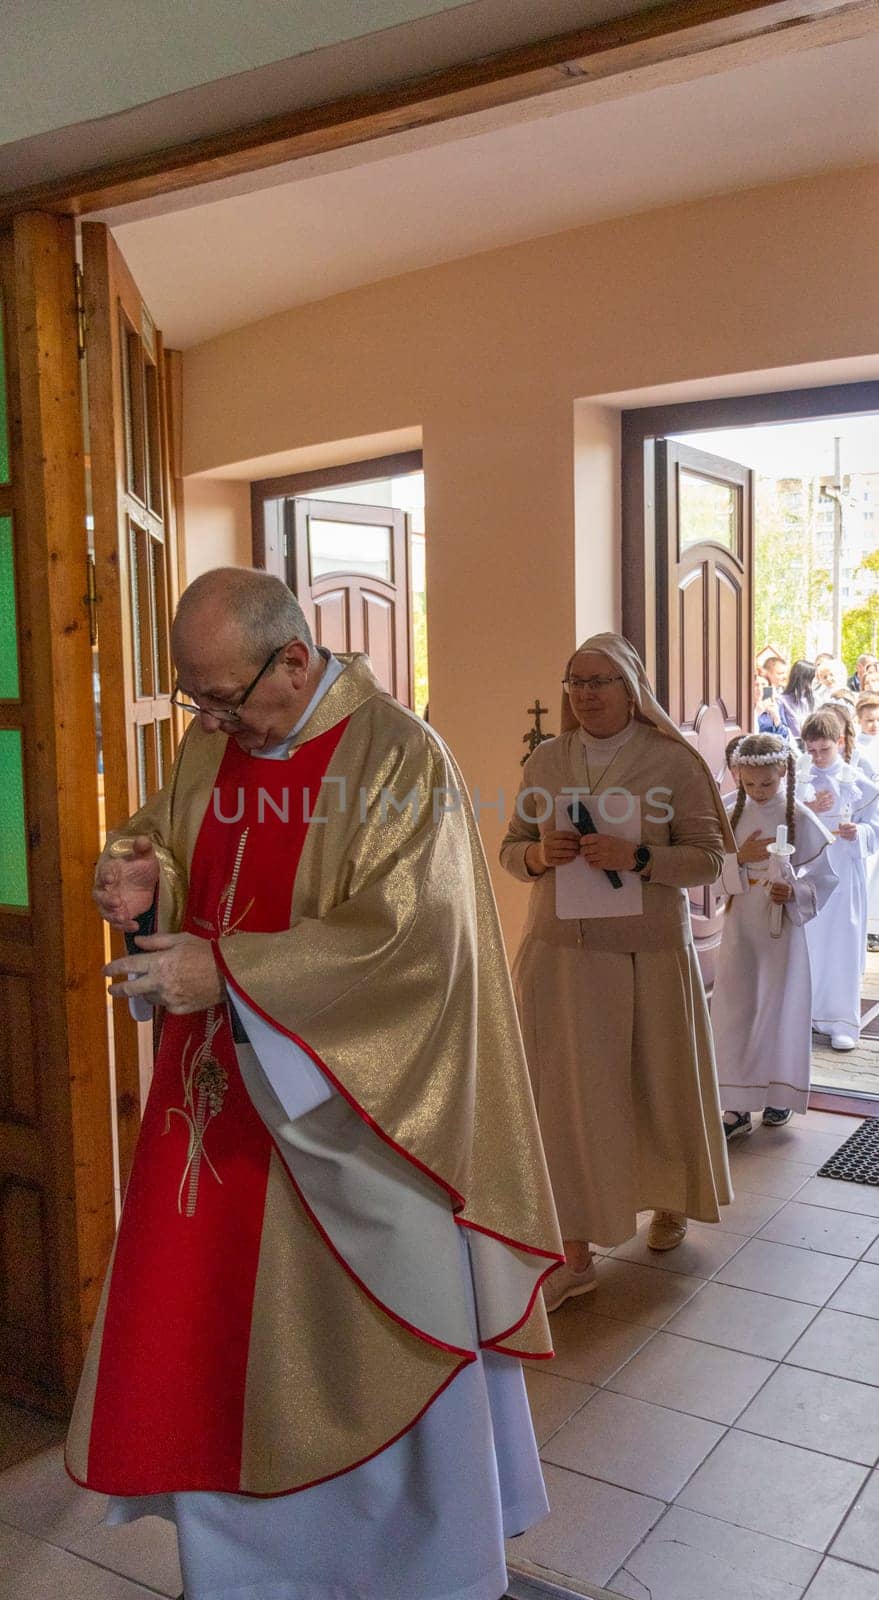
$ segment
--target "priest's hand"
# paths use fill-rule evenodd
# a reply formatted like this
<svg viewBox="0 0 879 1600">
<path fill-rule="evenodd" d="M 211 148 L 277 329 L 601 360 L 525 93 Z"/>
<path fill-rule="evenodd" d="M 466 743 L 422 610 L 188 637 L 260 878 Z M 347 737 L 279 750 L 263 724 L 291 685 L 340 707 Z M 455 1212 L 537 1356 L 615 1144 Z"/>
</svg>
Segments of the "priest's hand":
<svg viewBox="0 0 879 1600">
<path fill-rule="evenodd" d="M 616 836 L 599 834 L 584 835 L 580 841 L 579 851 L 586 864 L 598 870 L 634 871 L 636 843 Z"/>
<path fill-rule="evenodd" d="M 103 968 L 104 975 L 113 979 L 108 992 L 114 999 L 138 997 L 173 1014 L 185 1014 L 201 1011 L 224 1000 L 225 990 L 209 941 L 188 933 L 145 935 L 136 940 L 140 952 L 116 959 Z"/>
<path fill-rule="evenodd" d="M 124 855 L 104 855 L 97 864 L 93 888 L 93 898 L 101 916 L 113 926 L 127 932 L 136 932 L 138 925 L 137 919 L 152 906 L 159 875 L 159 863 L 149 836 L 136 836 L 130 842 L 130 850 Z"/>
</svg>

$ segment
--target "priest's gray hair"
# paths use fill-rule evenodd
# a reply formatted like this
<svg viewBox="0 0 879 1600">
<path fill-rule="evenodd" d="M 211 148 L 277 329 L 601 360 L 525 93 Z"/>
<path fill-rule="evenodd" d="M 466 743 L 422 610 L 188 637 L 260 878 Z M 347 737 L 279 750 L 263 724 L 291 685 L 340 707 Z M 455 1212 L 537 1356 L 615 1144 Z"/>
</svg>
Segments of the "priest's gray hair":
<svg viewBox="0 0 879 1600">
<path fill-rule="evenodd" d="M 241 633 L 248 653 L 256 663 L 294 639 L 306 644 L 311 655 L 315 652 L 313 635 L 296 596 L 282 580 L 266 572 L 249 568 L 227 568 L 211 569 L 192 582 L 180 597 L 172 628 L 172 639 L 179 642 L 194 614 L 203 609 L 214 610 Z"/>
</svg>

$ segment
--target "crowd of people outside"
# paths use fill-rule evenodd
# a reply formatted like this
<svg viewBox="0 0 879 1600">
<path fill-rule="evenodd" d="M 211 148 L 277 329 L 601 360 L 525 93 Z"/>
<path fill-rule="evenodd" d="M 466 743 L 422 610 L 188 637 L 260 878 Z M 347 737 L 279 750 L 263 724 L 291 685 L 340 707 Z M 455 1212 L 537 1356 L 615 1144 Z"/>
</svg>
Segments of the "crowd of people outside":
<svg viewBox="0 0 879 1600">
<path fill-rule="evenodd" d="M 827 652 L 817 654 L 814 661 L 799 659 L 790 664 L 778 655 L 770 655 L 754 666 L 754 732 L 777 733 L 783 738 L 801 742 L 802 724 L 806 717 L 829 702 L 844 706 L 859 722 L 861 711 L 873 700 L 879 705 L 879 657 L 866 653 L 860 654 L 851 675 L 843 661 Z"/>
</svg>

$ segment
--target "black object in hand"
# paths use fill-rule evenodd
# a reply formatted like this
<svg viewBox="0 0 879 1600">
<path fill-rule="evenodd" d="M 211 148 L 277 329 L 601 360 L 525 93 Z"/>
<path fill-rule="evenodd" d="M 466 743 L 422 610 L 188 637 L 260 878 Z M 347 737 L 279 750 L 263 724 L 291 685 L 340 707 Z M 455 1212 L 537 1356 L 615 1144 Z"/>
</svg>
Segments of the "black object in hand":
<svg viewBox="0 0 879 1600">
<path fill-rule="evenodd" d="M 591 815 L 582 802 L 578 801 L 567 808 L 567 813 L 580 836 L 594 835 L 598 832 Z M 615 889 L 623 887 L 621 876 L 613 869 L 603 869 L 608 880 Z"/>
<path fill-rule="evenodd" d="M 124 932 L 126 951 L 129 955 L 143 954 L 136 942 L 138 938 L 151 935 L 155 932 L 156 910 L 155 900 L 147 909 L 135 919 L 138 924 L 137 930 Z"/>
</svg>

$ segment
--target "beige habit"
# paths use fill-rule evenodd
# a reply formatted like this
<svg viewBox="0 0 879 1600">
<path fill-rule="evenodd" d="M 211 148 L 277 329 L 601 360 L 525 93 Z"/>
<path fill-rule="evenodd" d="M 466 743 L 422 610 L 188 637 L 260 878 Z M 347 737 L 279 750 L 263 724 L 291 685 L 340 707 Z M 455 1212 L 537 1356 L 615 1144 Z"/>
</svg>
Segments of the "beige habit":
<svg viewBox="0 0 879 1600">
<path fill-rule="evenodd" d="M 623 1242 L 636 1231 L 636 1213 L 643 1208 L 669 1209 L 709 1223 L 719 1220 L 719 1207 L 732 1199 L 708 1012 L 691 933 L 687 889 L 717 880 L 730 843 L 723 808 L 709 769 L 658 706 L 633 648 L 617 635 L 600 634 L 578 648 L 607 654 L 626 679 L 636 713 L 624 735 L 588 744 L 596 795 L 613 786 L 641 798 L 641 839 L 653 851 L 650 879 L 644 882 L 642 915 L 561 921 L 555 914 L 555 871 L 536 877 L 525 865 L 525 849 L 556 825 L 544 796 L 587 787 L 586 742 L 565 703 L 567 731 L 537 747 L 525 766 L 519 797 L 501 849 L 501 863 L 513 876 L 532 885 L 527 924 L 512 972 L 531 1076 L 563 1237 L 609 1246 Z M 594 751 L 604 744 L 609 760 Z"/>
</svg>

